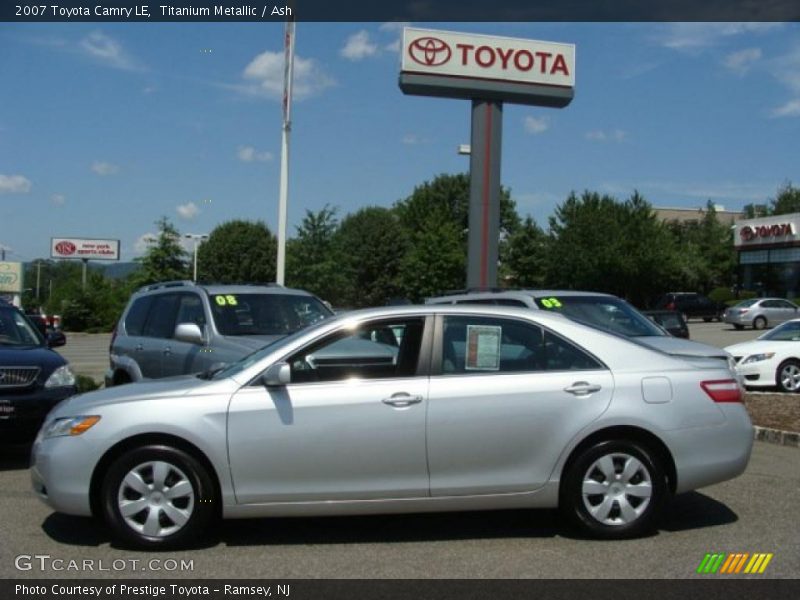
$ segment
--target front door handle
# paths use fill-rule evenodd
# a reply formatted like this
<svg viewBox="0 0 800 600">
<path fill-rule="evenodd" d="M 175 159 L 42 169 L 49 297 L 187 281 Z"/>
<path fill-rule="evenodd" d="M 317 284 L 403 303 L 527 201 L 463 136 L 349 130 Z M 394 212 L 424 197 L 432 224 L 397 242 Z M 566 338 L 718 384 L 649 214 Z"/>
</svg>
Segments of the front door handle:
<svg viewBox="0 0 800 600">
<path fill-rule="evenodd" d="M 584 381 L 574 382 L 571 386 L 564 388 L 565 392 L 578 396 L 585 396 L 599 391 L 602 389 L 600 385 L 592 384 Z"/>
<path fill-rule="evenodd" d="M 170 346 L 168 346 L 164 348 L 163 353 L 166 356 L 168 356 L 172 354 Z"/>
<path fill-rule="evenodd" d="M 407 407 L 416 404 L 421 403 L 424 398 L 420 395 L 415 395 L 413 396 L 403 392 L 392 394 L 390 398 L 385 398 L 381 401 L 385 404 L 396 407 Z"/>
</svg>

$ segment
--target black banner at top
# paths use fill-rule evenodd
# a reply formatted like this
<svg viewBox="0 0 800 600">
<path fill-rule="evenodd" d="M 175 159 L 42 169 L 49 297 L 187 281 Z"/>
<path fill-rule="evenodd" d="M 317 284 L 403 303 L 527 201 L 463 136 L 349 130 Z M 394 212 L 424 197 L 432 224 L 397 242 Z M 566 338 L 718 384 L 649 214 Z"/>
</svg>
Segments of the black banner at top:
<svg viewBox="0 0 800 600">
<path fill-rule="evenodd" d="M 10 22 L 263 22 L 285 20 L 289 15 L 298 21 L 334 22 L 339 21 L 399 21 L 422 22 L 452 21 L 469 22 L 512 22 L 707 21 L 800 21 L 800 0 L 287 0 L 281 1 L 261 0 L 116 0 L 4 0 L 0 4 L 0 20 Z"/>
</svg>

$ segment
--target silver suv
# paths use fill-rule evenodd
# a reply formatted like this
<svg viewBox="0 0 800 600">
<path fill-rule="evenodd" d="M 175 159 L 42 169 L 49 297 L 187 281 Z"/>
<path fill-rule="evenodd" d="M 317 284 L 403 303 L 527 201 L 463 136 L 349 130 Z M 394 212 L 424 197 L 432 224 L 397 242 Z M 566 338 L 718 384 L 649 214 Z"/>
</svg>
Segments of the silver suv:
<svg viewBox="0 0 800 600">
<path fill-rule="evenodd" d="M 627 302 L 613 295 L 597 292 L 569 290 L 493 290 L 484 291 L 464 291 L 426 299 L 426 304 L 473 304 L 513 306 L 561 313 L 575 321 L 623 336 L 671 355 L 701 359 L 711 358 L 725 360 L 733 371 L 733 361 L 729 354 L 720 348 L 671 336 L 667 331 L 654 323 Z"/>
<path fill-rule="evenodd" d="M 148 285 L 133 294 L 113 334 L 110 347 L 110 367 L 105 377 L 106 387 L 130 382 L 202 372 L 232 362 L 274 341 L 331 315 L 332 311 L 317 297 L 307 292 L 278 286 L 234 285 L 200 285 L 186 280 Z"/>
</svg>

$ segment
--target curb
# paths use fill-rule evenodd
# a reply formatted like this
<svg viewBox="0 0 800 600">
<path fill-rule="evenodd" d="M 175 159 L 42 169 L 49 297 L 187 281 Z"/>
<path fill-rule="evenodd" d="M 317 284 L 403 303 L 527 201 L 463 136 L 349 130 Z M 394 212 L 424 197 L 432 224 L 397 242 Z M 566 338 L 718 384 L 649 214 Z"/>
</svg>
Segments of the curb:
<svg viewBox="0 0 800 600">
<path fill-rule="evenodd" d="M 800 449 L 800 433 L 781 430 L 758 426 L 754 426 L 754 440 L 785 446 L 792 447 Z"/>
</svg>

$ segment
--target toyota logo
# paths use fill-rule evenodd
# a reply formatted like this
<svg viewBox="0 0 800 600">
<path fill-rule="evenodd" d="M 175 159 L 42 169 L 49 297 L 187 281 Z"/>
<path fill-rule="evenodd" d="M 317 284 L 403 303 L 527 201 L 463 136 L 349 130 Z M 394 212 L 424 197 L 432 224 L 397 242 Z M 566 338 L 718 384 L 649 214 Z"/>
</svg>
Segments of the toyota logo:
<svg viewBox="0 0 800 600">
<path fill-rule="evenodd" d="M 58 254 L 63 255 L 69 255 L 74 254 L 77 248 L 74 244 L 68 241 L 61 241 L 55 245 L 55 249 Z"/>
<path fill-rule="evenodd" d="M 409 45 L 409 54 L 412 59 L 419 64 L 426 66 L 439 66 L 448 62 L 452 55 L 451 47 L 445 42 L 440 39 L 432 37 L 423 37 L 415 40 Z"/>
</svg>

